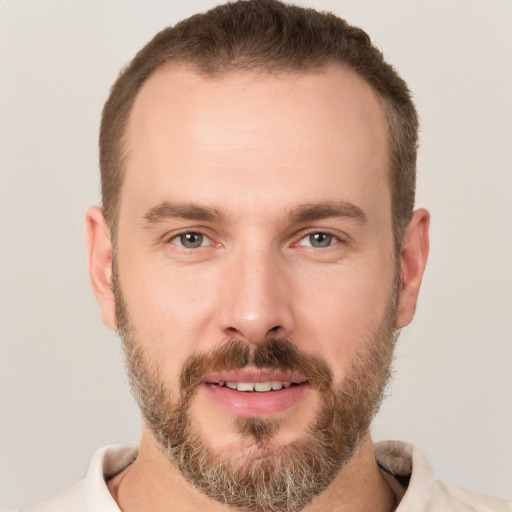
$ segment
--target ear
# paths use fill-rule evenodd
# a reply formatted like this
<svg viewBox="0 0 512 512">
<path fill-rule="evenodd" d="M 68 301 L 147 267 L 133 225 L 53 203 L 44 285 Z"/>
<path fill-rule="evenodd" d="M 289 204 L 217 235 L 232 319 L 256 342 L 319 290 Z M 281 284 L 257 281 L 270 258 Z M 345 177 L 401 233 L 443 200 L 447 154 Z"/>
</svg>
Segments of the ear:
<svg viewBox="0 0 512 512">
<path fill-rule="evenodd" d="M 398 299 L 398 303 L 397 328 L 402 328 L 409 324 L 413 319 L 422 278 L 425 268 L 427 260 L 429 248 L 429 234 L 430 214 L 424 209 L 418 209 L 413 215 L 405 234 L 400 257 L 400 279 Z"/>
<path fill-rule="evenodd" d="M 115 302 L 111 286 L 112 274 L 112 248 L 110 232 L 102 211 L 100 207 L 92 206 L 87 210 L 86 217 L 86 242 L 88 254 L 89 270 L 89 275 L 93 291 L 100 307 L 103 323 L 112 330 L 116 330 Z"/>
</svg>

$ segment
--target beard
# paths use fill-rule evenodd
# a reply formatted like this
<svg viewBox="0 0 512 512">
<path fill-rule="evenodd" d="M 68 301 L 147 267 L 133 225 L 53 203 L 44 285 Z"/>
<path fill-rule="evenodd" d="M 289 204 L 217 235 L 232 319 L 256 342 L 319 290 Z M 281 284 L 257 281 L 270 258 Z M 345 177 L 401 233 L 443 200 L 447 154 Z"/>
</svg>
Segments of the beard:
<svg viewBox="0 0 512 512">
<path fill-rule="evenodd" d="M 139 406 L 144 420 L 170 461 L 193 486 L 210 498 L 239 510 L 255 512 L 272 511 L 298 511 L 329 486 L 356 451 L 382 401 L 389 376 L 396 338 L 396 293 L 390 298 L 384 317 L 376 329 L 361 340 L 351 367 L 340 385 L 334 385 L 331 368 L 322 357 L 301 352 L 290 339 L 269 338 L 255 346 L 241 340 L 228 341 L 206 354 L 191 354 L 181 369 L 179 394 L 171 392 L 162 378 L 159 364 L 149 357 L 134 326 L 114 273 L 113 287 L 116 300 L 117 330 L 122 339 L 131 391 Z M 207 374 L 240 369 L 247 367 L 300 373 L 306 376 L 309 384 L 320 396 L 321 408 L 300 439 L 281 446 L 272 439 L 281 426 L 279 419 L 265 418 L 236 418 L 235 424 L 245 444 L 233 452 L 218 449 L 202 437 L 201 431 L 190 412 L 191 402 Z"/>
</svg>

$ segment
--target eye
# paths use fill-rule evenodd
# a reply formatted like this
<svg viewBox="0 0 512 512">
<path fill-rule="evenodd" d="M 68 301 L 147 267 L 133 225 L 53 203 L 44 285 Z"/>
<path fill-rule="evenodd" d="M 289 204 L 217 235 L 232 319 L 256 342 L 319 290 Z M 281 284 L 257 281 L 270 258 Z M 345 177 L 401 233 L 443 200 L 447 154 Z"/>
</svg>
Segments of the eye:
<svg viewBox="0 0 512 512">
<path fill-rule="evenodd" d="M 182 247 L 186 249 L 194 249 L 205 246 L 211 243 L 211 240 L 205 235 L 201 233 L 197 232 L 185 232 L 180 234 L 173 237 L 170 242 L 178 246 Z"/>
<path fill-rule="evenodd" d="M 340 241 L 338 237 L 329 233 L 323 232 L 314 232 L 309 234 L 304 237 L 299 241 L 298 245 L 316 248 L 325 248 L 337 243 Z"/>
</svg>

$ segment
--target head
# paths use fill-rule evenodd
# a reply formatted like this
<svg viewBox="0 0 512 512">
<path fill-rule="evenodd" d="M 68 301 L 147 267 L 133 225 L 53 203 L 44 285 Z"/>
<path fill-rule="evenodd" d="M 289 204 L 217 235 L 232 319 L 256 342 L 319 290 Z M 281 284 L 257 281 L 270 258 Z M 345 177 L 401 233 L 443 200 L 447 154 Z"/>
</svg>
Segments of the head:
<svg viewBox="0 0 512 512">
<path fill-rule="evenodd" d="M 90 209 L 88 223 L 91 279 L 106 325 L 117 330 L 123 339 L 132 387 L 146 422 L 143 436 L 195 487 L 213 499 L 246 510 L 300 510 L 352 465 L 380 402 L 388 377 L 397 330 L 412 319 L 428 247 L 428 215 L 423 211 L 413 212 L 417 120 L 406 86 L 372 45 L 366 34 L 333 16 L 265 0 L 225 5 L 159 33 L 120 75 L 105 106 L 100 141 L 104 209 Z"/>
<path fill-rule="evenodd" d="M 389 142 L 388 172 L 391 186 L 394 239 L 398 252 L 413 211 L 415 194 L 418 119 L 407 85 L 374 45 L 367 33 L 332 14 L 285 4 L 274 0 L 248 0 L 219 6 L 203 14 L 198 14 L 160 32 L 144 47 L 121 73 L 113 86 L 103 111 L 100 135 L 100 164 L 104 213 L 114 240 L 116 235 L 119 210 L 119 199 L 123 184 L 126 153 L 126 128 L 135 99 L 142 86 L 153 73 L 167 63 L 188 63 L 204 76 L 219 76 L 243 70 L 260 70 L 270 73 L 280 72 L 303 73 L 314 72 L 333 64 L 349 68 L 369 84 L 379 97 L 387 123 Z"/>
</svg>

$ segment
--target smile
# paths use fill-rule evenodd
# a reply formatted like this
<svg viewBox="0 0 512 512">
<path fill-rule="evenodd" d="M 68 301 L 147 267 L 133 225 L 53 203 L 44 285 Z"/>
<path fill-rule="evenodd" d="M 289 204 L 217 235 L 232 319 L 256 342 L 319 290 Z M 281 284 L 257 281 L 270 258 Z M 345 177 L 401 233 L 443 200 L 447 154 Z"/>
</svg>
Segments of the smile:
<svg viewBox="0 0 512 512">
<path fill-rule="evenodd" d="M 300 401 L 311 389 L 308 380 L 305 376 L 270 370 L 249 369 L 227 372 L 221 372 L 215 375 L 211 374 L 204 379 L 204 390 L 212 400 L 228 412 L 237 416 L 256 417 L 263 417 L 281 413 Z"/>
<path fill-rule="evenodd" d="M 276 391 L 280 390 L 284 388 L 289 388 L 294 384 L 290 381 L 284 381 L 250 382 L 226 382 L 220 381 L 217 385 L 239 391 L 244 392 L 267 392 Z"/>
</svg>

